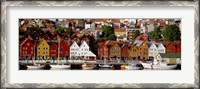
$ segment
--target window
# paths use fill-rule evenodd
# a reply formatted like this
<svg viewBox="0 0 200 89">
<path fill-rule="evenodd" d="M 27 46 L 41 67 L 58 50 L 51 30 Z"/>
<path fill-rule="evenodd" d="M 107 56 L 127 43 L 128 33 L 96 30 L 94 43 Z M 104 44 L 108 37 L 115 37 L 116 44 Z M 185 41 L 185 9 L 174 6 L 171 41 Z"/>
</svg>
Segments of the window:
<svg viewBox="0 0 200 89">
<path fill-rule="evenodd" d="M 31 44 L 27 43 L 27 47 L 28 46 Z"/>
<path fill-rule="evenodd" d="M 27 46 L 25 49 L 27 50 Z"/>
<path fill-rule="evenodd" d="M 41 44 L 44 45 L 44 44 L 45 43 Z"/>
<path fill-rule="evenodd" d="M 45 49 L 48 50 L 48 48 Z"/>
<path fill-rule="evenodd" d="M 31 50 L 33 50 L 33 47 L 31 47 Z"/>
</svg>

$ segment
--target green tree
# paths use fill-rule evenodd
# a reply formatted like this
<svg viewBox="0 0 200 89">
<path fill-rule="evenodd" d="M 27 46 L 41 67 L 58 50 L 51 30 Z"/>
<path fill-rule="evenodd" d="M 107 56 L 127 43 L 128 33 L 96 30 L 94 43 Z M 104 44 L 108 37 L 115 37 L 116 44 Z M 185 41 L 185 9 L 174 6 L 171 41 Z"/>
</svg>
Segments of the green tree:
<svg viewBox="0 0 200 89">
<path fill-rule="evenodd" d="M 108 40 L 116 40 L 116 36 L 114 34 L 110 34 L 112 35 L 109 35 Z"/>
<path fill-rule="evenodd" d="M 158 40 L 162 38 L 161 35 L 162 32 L 161 31 L 159 27 L 156 27 L 153 32 L 152 30 L 149 34 L 150 39 L 153 39 L 157 41 Z"/>
<path fill-rule="evenodd" d="M 64 32 L 62 28 L 61 27 L 57 27 L 55 30 L 55 32 L 61 33 Z"/>
<path fill-rule="evenodd" d="M 165 42 L 166 41 L 172 41 L 179 40 L 181 36 L 180 28 L 178 27 L 176 26 L 178 25 L 173 24 L 175 25 L 167 25 L 164 29 L 163 34 Z"/>
<path fill-rule="evenodd" d="M 140 36 L 140 31 L 138 30 L 134 31 L 133 30 L 133 34 L 132 37 L 133 35 L 133 40 L 137 39 L 135 38 L 139 36 Z"/>
<path fill-rule="evenodd" d="M 73 34 L 74 33 L 72 28 L 67 28 L 66 31 L 66 33 L 70 35 L 71 37 Z"/>
<path fill-rule="evenodd" d="M 106 26 L 105 24 L 102 28 L 104 30 L 102 32 L 103 37 L 105 38 L 106 40 L 113 40 L 117 38 L 115 36 L 113 36 L 114 35 L 114 28 L 110 26 Z M 111 36 L 112 35 L 112 36 Z"/>
</svg>

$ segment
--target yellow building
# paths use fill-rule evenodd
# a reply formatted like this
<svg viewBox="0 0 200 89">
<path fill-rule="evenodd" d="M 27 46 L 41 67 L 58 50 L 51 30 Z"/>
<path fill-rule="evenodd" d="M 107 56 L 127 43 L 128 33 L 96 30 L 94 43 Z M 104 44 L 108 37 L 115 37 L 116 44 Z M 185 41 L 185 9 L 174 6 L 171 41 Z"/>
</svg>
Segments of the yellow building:
<svg viewBox="0 0 200 89">
<path fill-rule="evenodd" d="M 110 57 L 121 57 L 121 49 L 119 45 L 115 42 L 112 42 L 111 44 L 110 53 Z"/>
<path fill-rule="evenodd" d="M 126 36 L 126 29 L 125 29 L 118 28 L 114 29 L 114 34 L 117 36 Z"/>
<path fill-rule="evenodd" d="M 49 59 L 50 51 L 50 47 L 46 41 L 46 40 L 43 39 L 38 43 L 37 48 L 37 58 L 42 59 Z"/>
<path fill-rule="evenodd" d="M 131 57 L 135 59 L 137 58 L 137 53 L 138 55 L 137 50 L 138 50 L 136 46 L 136 45 L 133 44 L 130 49 Z"/>
<path fill-rule="evenodd" d="M 137 53 L 139 57 L 140 56 L 141 59 L 147 59 L 148 58 L 148 54 L 149 52 L 147 43 L 145 41 L 141 41 L 135 45 L 137 46 L 135 47 L 138 47 Z"/>
</svg>

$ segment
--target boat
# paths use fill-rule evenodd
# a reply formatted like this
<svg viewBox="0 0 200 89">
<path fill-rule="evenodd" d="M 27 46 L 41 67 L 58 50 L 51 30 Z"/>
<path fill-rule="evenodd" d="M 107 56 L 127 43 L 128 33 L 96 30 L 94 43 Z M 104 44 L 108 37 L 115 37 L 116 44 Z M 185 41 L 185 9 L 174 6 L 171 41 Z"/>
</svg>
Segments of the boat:
<svg viewBox="0 0 200 89">
<path fill-rule="evenodd" d="M 27 66 L 28 68 L 28 70 L 38 70 L 43 68 L 45 66 L 43 65 L 36 65 L 32 66 Z"/>
<path fill-rule="evenodd" d="M 100 68 L 111 68 L 112 66 L 107 64 L 106 62 L 106 58 L 104 58 L 104 63 L 99 65 Z"/>
<path fill-rule="evenodd" d="M 143 65 L 139 63 L 135 63 L 135 64 L 132 63 L 130 64 L 126 66 L 125 65 L 126 70 L 140 70 L 144 69 L 144 66 Z"/>
<path fill-rule="evenodd" d="M 33 66 L 27 66 L 28 68 L 28 70 L 50 70 L 52 68 L 49 61 L 46 62 L 46 63 L 42 65 L 38 64 Z"/>
<path fill-rule="evenodd" d="M 69 69 L 70 67 L 70 65 L 51 65 L 52 69 Z"/>
<path fill-rule="evenodd" d="M 154 60 L 154 64 L 153 62 L 149 62 L 143 63 L 145 62 L 140 62 L 144 67 L 146 69 L 161 70 L 169 70 L 174 69 L 178 66 L 176 64 L 172 65 L 162 64 L 164 63 L 159 63 L 155 61 Z"/>
<path fill-rule="evenodd" d="M 83 69 L 86 70 L 91 70 L 95 68 L 96 66 L 92 64 L 87 64 L 85 62 L 82 66 Z"/>
<path fill-rule="evenodd" d="M 103 64 L 101 65 L 100 63 L 99 67 L 104 68 L 111 68 L 112 66 L 107 64 Z"/>
</svg>

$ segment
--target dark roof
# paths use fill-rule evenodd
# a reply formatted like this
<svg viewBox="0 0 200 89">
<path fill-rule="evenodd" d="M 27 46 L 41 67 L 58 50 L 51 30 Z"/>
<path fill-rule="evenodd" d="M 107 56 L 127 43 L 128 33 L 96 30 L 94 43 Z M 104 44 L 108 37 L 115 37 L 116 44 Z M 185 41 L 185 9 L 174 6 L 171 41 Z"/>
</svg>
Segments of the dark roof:
<svg viewBox="0 0 200 89">
<path fill-rule="evenodd" d="M 169 53 L 160 53 L 161 58 L 181 58 L 181 54 Z"/>
</svg>

